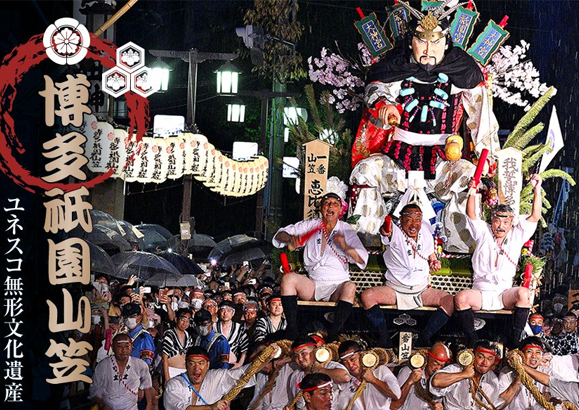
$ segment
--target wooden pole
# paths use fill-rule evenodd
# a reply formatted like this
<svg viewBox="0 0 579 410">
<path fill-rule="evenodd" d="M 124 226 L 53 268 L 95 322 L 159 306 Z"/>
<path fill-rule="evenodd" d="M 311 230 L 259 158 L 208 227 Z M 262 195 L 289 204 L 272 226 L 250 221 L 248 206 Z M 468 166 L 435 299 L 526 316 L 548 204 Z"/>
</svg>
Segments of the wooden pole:
<svg viewBox="0 0 579 410">
<path fill-rule="evenodd" d="M 130 1 L 126 4 L 109 19 L 100 27 L 96 30 L 94 34 L 98 37 L 99 37 L 112 25 L 134 5 L 138 0 L 128 0 Z"/>
</svg>

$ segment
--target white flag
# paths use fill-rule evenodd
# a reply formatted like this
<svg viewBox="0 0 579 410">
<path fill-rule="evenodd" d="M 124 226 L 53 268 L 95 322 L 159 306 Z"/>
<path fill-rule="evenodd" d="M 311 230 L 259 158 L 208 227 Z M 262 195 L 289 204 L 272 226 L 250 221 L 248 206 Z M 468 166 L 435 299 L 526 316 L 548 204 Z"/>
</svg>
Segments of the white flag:
<svg viewBox="0 0 579 410">
<path fill-rule="evenodd" d="M 560 126 L 556 111 L 556 107 L 554 105 L 553 108 L 549 124 L 548 133 L 547 138 L 545 144 L 553 150 L 544 154 L 540 164 L 539 173 L 544 172 L 557 153 L 563 148 L 564 144 Z"/>
</svg>

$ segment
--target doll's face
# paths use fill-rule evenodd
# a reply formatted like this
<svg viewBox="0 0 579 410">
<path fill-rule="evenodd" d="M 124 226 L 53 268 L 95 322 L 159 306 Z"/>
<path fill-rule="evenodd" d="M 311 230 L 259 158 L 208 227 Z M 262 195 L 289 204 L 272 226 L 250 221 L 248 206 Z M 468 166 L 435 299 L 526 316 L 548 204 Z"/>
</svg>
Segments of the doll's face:
<svg viewBox="0 0 579 410">
<path fill-rule="evenodd" d="M 420 65 L 426 65 L 435 66 L 441 62 L 444 57 L 444 54 L 447 47 L 447 43 L 446 36 L 442 36 L 442 37 L 431 41 L 414 36 L 412 40 L 412 50 L 414 58 Z M 442 28 L 439 25 L 434 31 L 435 33 L 442 32 Z M 424 31 L 422 27 L 418 26 L 416 31 L 420 32 Z"/>
</svg>

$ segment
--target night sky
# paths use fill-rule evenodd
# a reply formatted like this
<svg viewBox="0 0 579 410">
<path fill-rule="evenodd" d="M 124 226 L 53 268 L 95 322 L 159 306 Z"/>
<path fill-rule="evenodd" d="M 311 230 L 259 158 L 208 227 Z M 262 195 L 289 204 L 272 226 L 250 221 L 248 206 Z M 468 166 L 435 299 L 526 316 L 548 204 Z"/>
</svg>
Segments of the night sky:
<svg viewBox="0 0 579 410">
<path fill-rule="evenodd" d="M 517 45 L 522 38 L 531 43 L 529 56 L 541 73 L 541 80 L 555 87 L 560 91 L 553 101 L 557 106 L 566 144 L 564 151 L 557 156 L 552 166 L 575 166 L 578 148 L 574 144 L 578 111 L 576 90 L 579 71 L 577 51 L 578 2 L 572 1 L 481 1 L 477 2 L 481 17 L 474 34 L 481 32 L 490 17 L 499 22 L 505 14 L 509 16 L 507 28 L 512 34 L 506 44 Z M 241 40 L 235 34 L 235 28 L 243 26 L 243 12 L 252 5 L 252 1 L 163 1 L 141 0 L 116 23 L 118 45 L 130 40 L 147 49 L 185 50 L 193 46 L 201 51 L 222 52 L 246 52 L 234 62 L 242 71 L 239 89 L 256 90 L 270 87 L 270 82 L 251 73 L 252 66 Z M 380 21 L 386 21 L 385 1 L 299 1 L 298 19 L 304 24 L 304 34 L 296 48 L 306 60 L 310 55 L 318 56 L 322 46 L 351 57 L 356 57 L 356 45 L 361 39 L 353 24 L 358 18 L 355 8 L 360 6 L 366 14 L 376 12 Z M 216 97 L 214 72 L 223 62 L 216 61 L 200 63 L 198 77 L 198 98 L 196 122 L 200 131 L 221 151 L 230 152 L 234 140 L 258 140 L 259 101 L 246 98 L 249 119 L 244 125 L 232 124 L 225 122 L 227 97 Z M 219 238 L 242 232 L 253 233 L 256 197 L 240 200 L 226 199 L 194 183 L 192 216 L 196 218 L 198 232 L 207 233 Z M 160 223 L 176 233 L 178 228 L 182 191 L 180 180 L 162 184 L 128 184 L 124 219 L 134 223 L 145 222 Z M 43 31 L 47 24 L 56 18 L 71 15 L 72 2 L 1 2 L 0 53 L 4 54 L 17 44 L 26 41 L 30 35 Z M 150 118 L 157 114 L 186 115 L 187 64 L 179 60 L 167 60 L 173 69 L 169 93 L 150 96 Z M 285 213 L 283 223 L 295 222 L 300 216 L 300 199 L 293 189 L 293 182 L 286 182 L 284 189 Z M 508 107 L 495 99 L 496 113 L 502 129 L 510 129 L 523 113 L 519 107 Z M 567 227 L 573 227 L 571 234 L 576 239 L 574 227 L 578 225 L 576 194 L 572 193 L 563 221 Z M 35 118 L 37 111 L 34 107 L 35 102 L 33 97 L 25 106 L 23 115 Z M 346 114 L 349 128 L 357 130 L 360 113 Z M 307 80 L 288 84 L 288 91 L 302 92 Z M 539 119 L 547 124 L 551 108 L 549 104 Z M 558 184 L 545 184 L 552 192 L 557 192 Z M 147 55 L 148 61 L 152 62 L 154 57 Z M 304 99 L 299 104 L 306 107 Z M 538 137 L 544 138 L 546 130 Z M 551 197 L 553 205 L 557 198 Z"/>
</svg>

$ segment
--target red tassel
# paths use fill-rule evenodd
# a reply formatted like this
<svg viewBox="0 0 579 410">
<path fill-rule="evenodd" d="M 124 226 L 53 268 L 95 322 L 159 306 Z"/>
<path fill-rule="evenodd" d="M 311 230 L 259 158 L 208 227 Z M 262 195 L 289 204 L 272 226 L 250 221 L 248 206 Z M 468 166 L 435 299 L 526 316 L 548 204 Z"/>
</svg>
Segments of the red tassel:
<svg viewBox="0 0 579 410">
<path fill-rule="evenodd" d="M 507 25 L 507 22 L 509 18 L 508 15 L 505 15 L 499 24 L 500 27 L 503 28 Z"/>
<path fill-rule="evenodd" d="M 364 19 L 365 17 L 365 16 L 360 7 L 357 7 L 356 9 L 361 19 Z"/>
<path fill-rule="evenodd" d="M 469 10 L 472 10 L 473 8 L 473 4 L 472 0 L 469 0 L 469 2 L 466 8 Z"/>
</svg>

